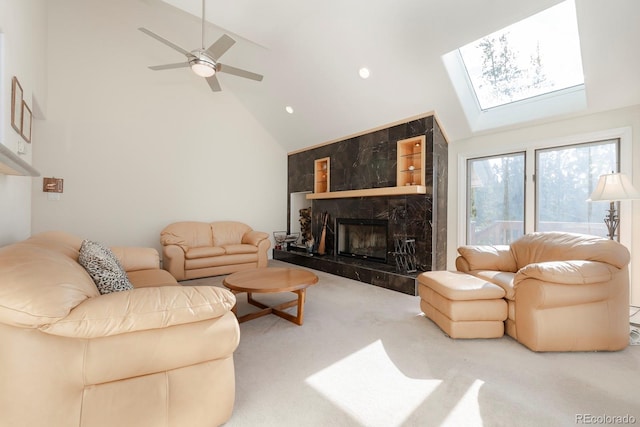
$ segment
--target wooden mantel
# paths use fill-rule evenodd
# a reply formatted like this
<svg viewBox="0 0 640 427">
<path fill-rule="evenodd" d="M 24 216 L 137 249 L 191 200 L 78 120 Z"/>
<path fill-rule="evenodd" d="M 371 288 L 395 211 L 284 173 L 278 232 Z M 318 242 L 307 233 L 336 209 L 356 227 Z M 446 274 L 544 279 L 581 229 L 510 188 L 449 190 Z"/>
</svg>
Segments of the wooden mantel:
<svg viewBox="0 0 640 427">
<path fill-rule="evenodd" d="M 427 192 L 426 186 L 418 185 L 414 185 L 412 186 L 401 186 L 364 189 L 317 193 L 311 193 L 306 195 L 306 199 L 325 199 L 350 198 L 384 196 L 410 195 L 421 194 L 426 194 Z"/>
</svg>

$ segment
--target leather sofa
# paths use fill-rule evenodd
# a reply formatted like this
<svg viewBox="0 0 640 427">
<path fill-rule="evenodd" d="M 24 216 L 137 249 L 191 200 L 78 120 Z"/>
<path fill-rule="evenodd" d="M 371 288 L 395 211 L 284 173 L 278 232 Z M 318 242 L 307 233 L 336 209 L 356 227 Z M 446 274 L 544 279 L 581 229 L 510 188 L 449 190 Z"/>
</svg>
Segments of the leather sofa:
<svg viewBox="0 0 640 427">
<path fill-rule="evenodd" d="M 506 333 L 533 351 L 612 351 L 624 349 L 629 343 L 629 251 L 618 242 L 600 237 L 569 233 L 551 232 L 527 234 L 507 246 L 493 246 L 471 245 L 458 248 L 459 255 L 456 260 L 457 270 L 504 288 L 508 308 L 505 329 Z"/>
<path fill-rule="evenodd" d="M 268 260 L 267 252 L 271 244 L 268 233 L 253 230 L 250 226 L 240 222 L 229 221 L 205 222 L 185 221 L 170 224 L 161 231 L 160 239 L 163 253 L 163 268 L 179 281 L 226 274 L 252 268 L 266 267 Z"/>
<path fill-rule="evenodd" d="M 231 417 L 235 396 L 233 354 L 239 342 L 238 322 L 231 310 L 235 303 L 235 296 L 226 289 L 207 286 L 180 286 L 170 274 L 160 268 L 158 251 L 152 248 L 112 247 L 134 288 L 126 291 L 101 294 L 87 272 L 78 262 L 79 249 L 83 239 L 63 232 L 46 232 L 0 249 L 0 424 L 8 426 L 90 427 L 107 426 L 211 426 L 223 424 Z"/>
</svg>

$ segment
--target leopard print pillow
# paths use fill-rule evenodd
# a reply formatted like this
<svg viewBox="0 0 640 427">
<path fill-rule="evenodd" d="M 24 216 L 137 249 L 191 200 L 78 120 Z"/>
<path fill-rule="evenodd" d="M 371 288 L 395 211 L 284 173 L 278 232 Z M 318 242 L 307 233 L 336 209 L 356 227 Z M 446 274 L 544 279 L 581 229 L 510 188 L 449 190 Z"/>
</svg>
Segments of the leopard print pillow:
<svg viewBox="0 0 640 427">
<path fill-rule="evenodd" d="M 110 249 L 99 243 L 88 240 L 84 240 L 80 248 L 78 261 L 90 275 L 101 294 L 130 290 L 134 288 L 129 280 L 122 266 L 117 258 Z"/>
</svg>

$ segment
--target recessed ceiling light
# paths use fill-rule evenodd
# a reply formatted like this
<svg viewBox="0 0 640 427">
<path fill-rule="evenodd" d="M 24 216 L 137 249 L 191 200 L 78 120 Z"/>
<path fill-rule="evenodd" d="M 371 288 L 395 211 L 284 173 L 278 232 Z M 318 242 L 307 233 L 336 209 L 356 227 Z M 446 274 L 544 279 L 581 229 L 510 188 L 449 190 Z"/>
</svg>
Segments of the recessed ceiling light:
<svg viewBox="0 0 640 427">
<path fill-rule="evenodd" d="M 361 78 L 366 79 L 370 76 L 370 71 L 368 68 L 364 67 L 359 70 L 359 74 Z"/>
<path fill-rule="evenodd" d="M 292 107 L 290 106 L 286 106 L 285 109 L 287 113 L 292 114 L 293 114 L 294 111 Z"/>
</svg>

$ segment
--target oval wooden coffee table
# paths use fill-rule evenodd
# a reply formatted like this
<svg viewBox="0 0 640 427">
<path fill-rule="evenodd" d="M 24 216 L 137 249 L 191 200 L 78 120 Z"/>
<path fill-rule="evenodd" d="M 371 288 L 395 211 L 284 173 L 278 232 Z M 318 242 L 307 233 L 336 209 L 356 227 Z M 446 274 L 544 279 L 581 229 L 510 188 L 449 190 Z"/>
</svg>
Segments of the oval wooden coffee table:
<svg viewBox="0 0 640 427">
<path fill-rule="evenodd" d="M 247 292 L 247 303 L 263 309 L 237 318 L 239 323 L 254 319 L 271 313 L 299 325 L 303 325 L 304 308 L 306 288 L 318 282 L 318 277 L 309 271 L 293 268 L 272 268 L 268 267 L 241 271 L 229 275 L 223 280 L 223 284 L 235 294 Z M 254 299 L 252 293 L 281 293 L 283 292 L 292 292 L 298 295 L 296 299 L 270 307 Z M 297 305 L 297 315 L 292 315 L 281 310 L 294 306 Z M 232 310 L 237 316 L 237 303 Z"/>
</svg>

